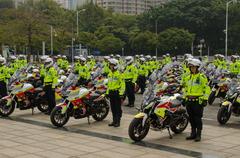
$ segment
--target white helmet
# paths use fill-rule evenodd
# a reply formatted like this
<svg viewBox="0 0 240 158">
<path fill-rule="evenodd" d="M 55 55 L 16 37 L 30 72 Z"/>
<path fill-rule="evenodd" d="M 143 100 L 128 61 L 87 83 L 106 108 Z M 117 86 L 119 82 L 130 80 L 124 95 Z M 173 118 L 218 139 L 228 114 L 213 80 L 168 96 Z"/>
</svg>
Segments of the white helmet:
<svg viewBox="0 0 240 158">
<path fill-rule="evenodd" d="M 148 54 L 146 57 L 147 60 L 150 60 L 151 58 L 150 54 L 149 56 Z"/>
<path fill-rule="evenodd" d="M 45 67 L 48 68 L 52 66 L 53 65 L 53 61 L 52 58 L 47 58 L 44 62 Z"/>
<path fill-rule="evenodd" d="M 0 57 L 0 64 L 3 65 L 6 63 L 6 59 L 4 57 Z"/>
<path fill-rule="evenodd" d="M 188 62 L 189 65 L 192 66 L 200 67 L 202 64 L 202 62 L 198 59 L 190 59 Z"/>
<path fill-rule="evenodd" d="M 16 56 L 12 56 L 14 55 L 10 56 L 11 61 L 12 60 L 16 60 L 17 59 Z"/>
<path fill-rule="evenodd" d="M 219 53 L 218 57 L 223 58 L 224 58 L 224 55 L 220 54 Z"/>
<path fill-rule="evenodd" d="M 144 62 L 146 61 L 145 58 L 142 57 L 138 59 L 141 61 Z"/>
<path fill-rule="evenodd" d="M 63 75 L 63 76 L 60 77 L 60 80 L 64 81 L 68 78 L 67 77 Z"/>
<path fill-rule="evenodd" d="M 39 70 L 35 68 L 31 71 L 34 73 L 39 73 Z"/>
<path fill-rule="evenodd" d="M 125 58 L 127 65 L 128 65 L 132 64 L 134 60 L 132 56 L 129 56 Z"/>
<path fill-rule="evenodd" d="M 74 59 L 75 60 L 80 60 L 80 57 L 79 56 L 75 56 Z"/>
<path fill-rule="evenodd" d="M 61 58 L 61 55 L 57 55 L 57 58 Z"/>
<path fill-rule="evenodd" d="M 63 59 L 67 59 L 66 55 L 63 55 L 62 57 Z"/>
<path fill-rule="evenodd" d="M 106 60 L 109 60 L 111 58 L 108 56 L 104 56 L 105 61 Z"/>
<path fill-rule="evenodd" d="M 24 55 L 20 55 L 19 54 L 18 59 L 25 59 L 25 56 Z"/>
<path fill-rule="evenodd" d="M 86 58 L 82 57 L 80 57 L 80 61 L 85 62 L 86 62 Z"/>
<path fill-rule="evenodd" d="M 118 54 L 117 53 L 116 58 L 120 58 L 122 57 Z"/>
<path fill-rule="evenodd" d="M 45 55 L 44 55 L 39 58 L 43 61 L 47 59 L 49 57 Z"/>
<path fill-rule="evenodd" d="M 114 67 L 115 70 L 118 69 L 118 65 L 119 63 L 117 59 L 111 58 L 113 59 L 109 59 L 110 66 L 111 64 L 115 66 Z"/>
<path fill-rule="evenodd" d="M 156 60 L 158 58 L 155 56 L 153 56 L 152 59 Z"/>
</svg>

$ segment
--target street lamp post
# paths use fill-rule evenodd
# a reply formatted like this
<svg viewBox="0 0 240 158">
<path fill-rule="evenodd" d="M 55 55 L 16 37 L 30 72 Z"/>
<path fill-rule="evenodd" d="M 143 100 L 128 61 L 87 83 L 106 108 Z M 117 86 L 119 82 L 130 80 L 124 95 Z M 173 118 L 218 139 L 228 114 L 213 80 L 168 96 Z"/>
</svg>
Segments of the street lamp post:
<svg viewBox="0 0 240 158">
<path fill-rule="evenodd" d="M 226 4 L 226 22 L 225 37 L 225 56 L 227 59 L 228 53 L 228 21 L 229 15 L 228 17 L 229 13 L 228 15 L 229 10 L 229 6 L 232 2 L 233 4 L 238 2 L 236 1 L 238 0 L 230 0 L 232 1 L 228 1 Z"/>
<path fill-rule="evenodd" d="M 158 19 L 155 20 L 155 25 L 156 37 L 157 39 L 158 33 Z M 156 44 L 155 54 L 156 52 L 156 59 L 157 61 L 158 53 L 158 49 Z"/>
<path fill-rule="evenodd" d="M 53 55 L 53 27 L 51 25 L 51 55 Z"/>
<path fill-rule="evenodd" d="M 72 38 L 72 63 L 74 63 L 74 44 L 75 38 Z"/>
<path fill-rule="evenodd" d="M 79 11 L 77 11 L 77 37 L 79 34 L 79 13 L 81 12 L 85 12 L 86 10 L 87 9 L 83 9 Z"/>
</svg>

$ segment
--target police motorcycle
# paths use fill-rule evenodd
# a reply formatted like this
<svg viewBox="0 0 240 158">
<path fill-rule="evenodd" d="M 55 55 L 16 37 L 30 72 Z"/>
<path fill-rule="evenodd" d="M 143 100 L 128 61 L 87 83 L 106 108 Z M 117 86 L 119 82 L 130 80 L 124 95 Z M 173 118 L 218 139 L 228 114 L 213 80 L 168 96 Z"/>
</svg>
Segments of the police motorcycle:
<svg viewBox="0 0 240 158">
<path fill-rule="evenodd" d="M 27 72 L 29 72 L 31 68 L 30 64 L 25 68 L 23 68 L 15 72 L 12 76 L 9 82 L 8 87 L 9 95 L 4 97 L 0 99 L 0 116 L 6 117 L 10 115 L 14 112 L 15 108 L 20 108 L 18 109 L 23 110 L 32 109 L 32 114 L 33 112 L 35 107 L 37 107 L 39 111 L 43 112 L 43 113 L 47 112 L 48 108 L 48 104 L 44 98 L 39 94 L 44 91 L 42 90 L 44 89 L 37 87 L 42 85 L 41 84 L 41 83 L 32 80 L 32 74 Z"/>
<path fill-rule="evenodd" d="M 239 82 L 235 78 L 231 80 L 230 86 L 229 91 L 228 91 L 226 96 L 224 100 L 220 105 L 220 107 L 218 111 L 217 118 L 218 122 L 223 125 L 224 123 L 225 125 L 230 118 L 232 113 L 233 114 L 239 117 L 240 115 L 240 91 Z"/>
<path fill-rule="evenodd" d="M 172 137 L 170 130 L 177 134 L 183 132 L 186 128 L 188 124 L 188 115 L 186 114 L 186 110 L 183 108 L 182 103 L 183 100 L 180 94 L 164 94 L 164 95 L 160 97 L 158 96 L 156 97 L 155 85 L 150 81 L 146 90 L 143 95 L 143 101 L 139 110 L 140 112 L 136 115 L 134 117 L 129 126 L 128 133 L 130 138 L 135 141 L 140 141 L 145 138 L 148 133 L 150 128 L 154 130 L 158 130 L 160 131 L 166 129 L 167 129 L 170 137 L 171 139 Z M 167 85 L 162 89 L 167 89 L 169 85 Z M 155 75 L 154 73 L 151 75 Z"/>
<path fill-rule="evenodd" d="M 105 119 L 107 116 L 109 112 L 109 105 L 105 97 L 103 97 L 101 92 L 95 90 L 94 87 L 90 89 L 88 89 L 84 87 L 79 87 L 81 88 L 74 86 L 77 84 L 78 78 L 75 74 L 71 73 L 68 77 L 66 82 L 62 89 L 61 93 L 63 98 L 62 102 L 55 107 L 51 113 L 50 117 L 51 121 L 52 124 L 57 127 L 61 127 L 65 125 L 68 121 L 70 117 L 74 117 L 75 119 L 88 118 L 88 124 L 89 122 L 89 118 L 91 115 L 93 119 L 97 121 L 101 121 Z"/>
<path fill-rule="evenodd" d="M 230 78 L 227 77 L 229 73 L 227 71 L 223 70 L 221 70 L 217 69 L 214 76 L 211 79 L 211 84 L 212 90 L 209 96 L 208 101 L 209 104 L 212 105 L 216 98 L 223 98 L 225 97 L 229 87 L 228 87 L 230 82 Z"/>
</svg>

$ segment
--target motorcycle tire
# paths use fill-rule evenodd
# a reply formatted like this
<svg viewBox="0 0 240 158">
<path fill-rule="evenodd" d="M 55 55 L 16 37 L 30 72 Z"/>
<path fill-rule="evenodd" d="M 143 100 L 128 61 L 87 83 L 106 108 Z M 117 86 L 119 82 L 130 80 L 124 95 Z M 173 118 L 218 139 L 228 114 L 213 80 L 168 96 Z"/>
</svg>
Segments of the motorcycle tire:
<svg viewBox="0 0 240 158">
<path fill-rule="evenodd" d="M 70 117 L 67 112 L 64 114 L 61 113 L 62 108 L 57 106 L 56 106 L 51 113 L 50 118 L 52 124 L 57 127 L 63 127 L 68 121 Z"/>
<path fill-rule="evenodd" d="M 48 112 L 49 108 L 48 104 L 46 101 L 45 103 L 43 102 L 37 105 L 38 110 L 42 112 L 43 113 L 44 113 Z"/>
<path fill-rule="evenodd" d="M 0 105 L 0 116 L 5 117 L 7 117 L 12 114 L 15 109 L 15 105 L 13 102 L 11 105 L 7 106 L 7 100 L 1 100 Z M 7 110 L 5 109 L 8 108 Z"/>
<path fill-rule="evenodd" d="M 216 98 L 215 94 L 216 96 L 216 91 L 212 91 L 210 95 L 209 96 L 208 101 L 209 105 L 212 105 Z"/>
<path fill-rule="evenodd" d="M 180 134 L 181 133 L 186 129 L 188 125 L 189 119 L 187 114 L 182 114 L 182 119 L 175 125 L 171 126 L 171 130 L 176 134 Z M 179 126 L 181 123 L 182 125 L 179 127 Z"/>
<path fill-rule="evenodd" d="M 107 116 L 109 112 L 109 105 L 105 102 L 99 102 L 97 106 L 102 109 L 97 109 L 98 113 L 97 111 L 96 113 L 92 115 L 93 119 L 97 121 L 101 121 L 105 119 Z"/>
<path fill-rule="evenodd" d="M 222 125 L 226 124 L 227 122 L 230 118 L 231 114 L 231 109 L 229 113 L 228 111 L 228 108 L 226 107 L 221 107 L 218 111 L 217 118 L 218 122 Z"/>
<path fill-rule="evenodd" d="M 145 125 L 144 129 L 142 126 L 142 124 L 143 118 L 134 118 L 130 124 L 129 127 L 128 132 L 129 136 L 132 140 L 136 142 L 140 141 L 145 138 L 149 131 L 150 127 L 150 125 L 149 124 Z M 139 130 L 138 127 L 139 129 L 140 127 L 140 131 L 135 131 L 138 130 Z"/>
</svg>

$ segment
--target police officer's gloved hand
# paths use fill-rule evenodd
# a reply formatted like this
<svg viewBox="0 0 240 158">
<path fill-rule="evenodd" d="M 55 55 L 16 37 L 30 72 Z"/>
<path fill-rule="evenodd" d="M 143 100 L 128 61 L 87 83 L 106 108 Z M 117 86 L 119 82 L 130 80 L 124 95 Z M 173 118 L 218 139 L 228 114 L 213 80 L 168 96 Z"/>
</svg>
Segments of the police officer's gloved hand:
<svg viewBox="0 0 240 158">
<path fill-rule="evenodd" d="M 205 107 L 206 107 L 208 103 L 207 100 L 203 100 L 202 102 L 202 106 Z"/>
<path fill-rule="evenodd" d="M 124 95 L 120 95 L 120 99 L 123 100 L 124 100 L 125 95 L 124 97 Z"/>
</svg>

